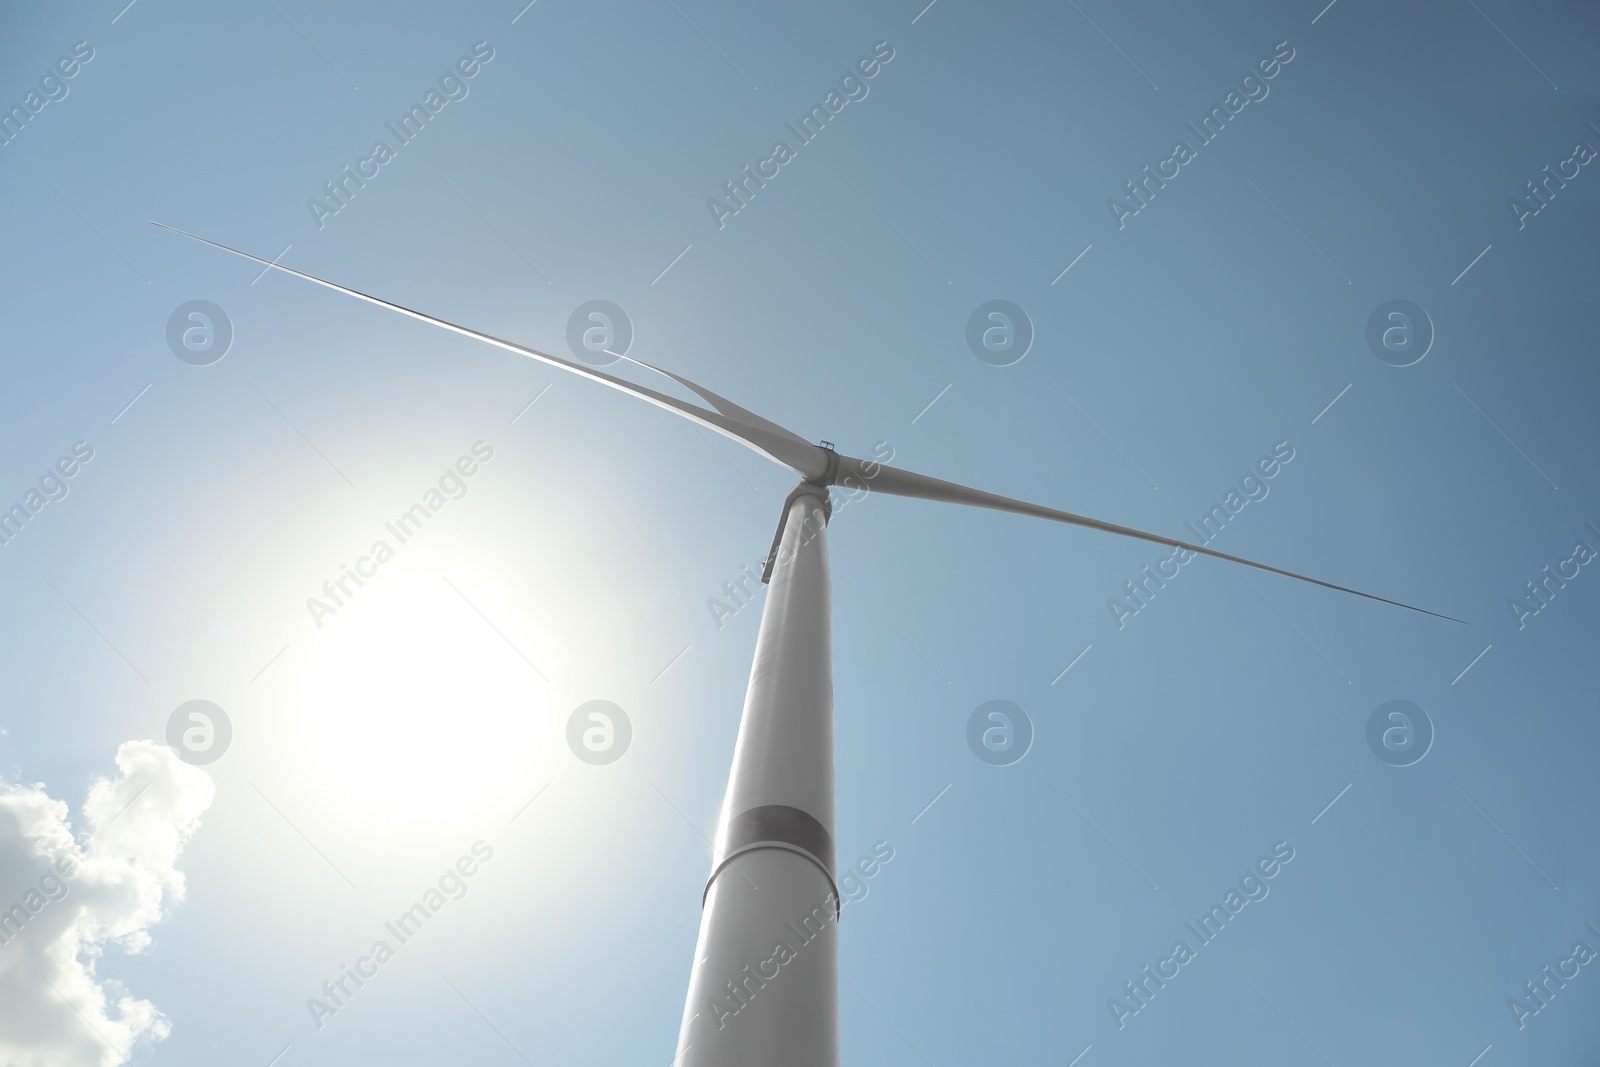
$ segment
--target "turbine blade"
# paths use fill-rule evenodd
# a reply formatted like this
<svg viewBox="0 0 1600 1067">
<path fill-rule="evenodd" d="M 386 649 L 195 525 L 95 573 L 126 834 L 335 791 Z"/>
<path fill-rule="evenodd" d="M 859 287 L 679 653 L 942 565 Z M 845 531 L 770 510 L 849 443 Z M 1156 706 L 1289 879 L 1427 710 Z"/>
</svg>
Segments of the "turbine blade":
<svg viewBox="0 0 1600 1067">
<path fill-rule="evenodd" d="M 1179 540 L 999 495 L 908 471 L 841 455 L 836 484 L 851 476 L 871 492 L 977 507 L 1030 516 L 1133 538 L 1220 559 L 1455 622 L 1464 622 L 1450 616 Z"/>
<path fill-rule="evenodd" d="M 721 414 L 739 423 L 764 429 L 773 434 L 787 438 L 792 442 L 808 448 L 817 447 L 785 428 L 673 372 L 624 354 L 605 349 L 606 353 L 667 377 L 699 396 Z"/>
<path fill-rule="evenodd" d="M 601 383 L 675 413 L 726 436 L 808 479 L 819 477 L 827 471 L 828 457 L 826 450 L 684 378 L 623 355 L 622 359 L 661 373 L 710 402 L 715 410 L 709 410 L 585 365 L 463 326 L 283 265 L 152 220 L 152 225 L 353 297 L 488 344 L 522 355 Z"/>
</svg>

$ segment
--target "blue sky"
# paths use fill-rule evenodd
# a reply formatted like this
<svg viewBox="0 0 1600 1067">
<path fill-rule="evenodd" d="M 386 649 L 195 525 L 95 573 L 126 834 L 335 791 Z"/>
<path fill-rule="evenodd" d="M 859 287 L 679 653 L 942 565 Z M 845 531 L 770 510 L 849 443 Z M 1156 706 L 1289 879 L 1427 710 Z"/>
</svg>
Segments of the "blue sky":
<svg viewBox="0 0 1600 1067">
<path fill-rule="evenodd" d="M 0 104 L 39 108 L 0 150 L 6 217 L 0 504 L 19 503 L 81 441 L 93 453 L 0 551 L 8 699 L 0 712 L 0 906 L 22 901 L 56 856 L 93 844 L 94 864 L 0 953 L 0 985 L 30 1008 L 0 1015 L 0 1048 L 20 1064 L 215 1063 L 669 1062 L 759 613 L 754 605 L 716 623 L 707 603 L 767 550 L 789 474 L 632 399 L 151 228 L 154 219 L 559 355 L 574 308 L 607 299 L 629 316 L 635 353 L 852 455 L 886 442 L 898 466 L 1177 537 L 1285 441 L 1293 453 L 1214 547 L 1453 615 L 1463 626 L 1200 559 L 1121 625 L 1108 605 L 1161 549 L 1022 518 L 873 496 L 838 509 L 832 526 L 839 857 L 895 850 L 840 925 L 842 1055 L 848 1062 L 1257 1063 L 1591 1063 L 1600 966 L 1586 966 L 1521 1027 L 1507 1001 L 1583 941 L 1600 952 L 1593 699 L 1600 577 L 1586 564 L 1520 625 L 1508 602 L 1584 543 L 1600 551 L 1593 403 L 1594 166 L 1564 162 L 1600 142 L 1592 10 L 1549 3 L 1116 5 L 827 4 L 738 11 L 698 2 L 315 5 L 123 1 L 7 10 L 0 39 Z M 1120 1028 L 1109 1004 L 1280 841 L 1294 849 L 1269 888 Z M 465 856 L 464 889 L 319 1028 L 306 1004 Z M 307 608 L 477 445 L 474 474 L 328 618 Z M 1022 707 L 1035 733 L 1025 759 L 996 768 L 967 749 L 967 718 L 997 698 Z M 1021 361 L 995 367 L 968 348 L 968 316 L 996 298 L 1022 307 L 1035 336 Z M 1434 337 L 1421 361 L 1398 368 L 1368 348 L 1368 318 L 1394 299 L 1424 308 Z M 1423 708 L 1435 734 L 1425 757 L 1394 767 L 1368 747 L 1368 718 L 1397 698 Z M 567 747 L 568 717 L 591 699 L 625 709 L 633 740 L 616 762 L 591 766 Z M 163 747 L 175 708 L 211 700 L 232 724 L 226 752 L 197 770 Z M 222 307 L 234 335 L 223 358 L 198 367 L 168 347 L 168 318 L 194 299 Z M 787 131 L 875 49 L 892 55 L 809 144 Z M 782 139 L 795 155 L 722 225 L 707 202 Z M 1285 61 L 1209 144 L 1189 132 L 1275 50 Z M 1108 205 L 1182 138 L 1195 155 L 1133 215 Z M 332 215 L 307 205 L 382 139 L 395 153 Z M 95 1035 L 75 1011 L 127 994 L 126 1031 Z M 409 144 L 386 130 L 432 89 L 448 98 Z M 1571 175 L 1532 216 L 1509 206 L 1547 167 Z M 83 947 L 45 988 L 46 930 Z"/>
</svg>

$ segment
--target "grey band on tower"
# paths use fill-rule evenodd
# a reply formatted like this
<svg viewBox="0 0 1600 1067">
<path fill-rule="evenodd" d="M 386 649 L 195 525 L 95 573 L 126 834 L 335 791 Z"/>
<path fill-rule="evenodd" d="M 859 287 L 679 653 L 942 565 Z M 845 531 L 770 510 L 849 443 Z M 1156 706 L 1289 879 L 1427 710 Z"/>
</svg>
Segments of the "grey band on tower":
<svg viewBox="0 0 1600 1067">
<path fill-rule="evenodd" d="M 756 848 L 779 847 L 798 852 L 818 865 L 834 886 L 837 899 L 834 844 L 828 829 L 810 813 L 789 805 L 773 804 L 760 806 L 741 813 L 730 819 L 727 830 L 723 858 L 717 865 L 708 879 L 703 895 L 703 902 L 716 879 L 737 855 Z"/>
</svg>

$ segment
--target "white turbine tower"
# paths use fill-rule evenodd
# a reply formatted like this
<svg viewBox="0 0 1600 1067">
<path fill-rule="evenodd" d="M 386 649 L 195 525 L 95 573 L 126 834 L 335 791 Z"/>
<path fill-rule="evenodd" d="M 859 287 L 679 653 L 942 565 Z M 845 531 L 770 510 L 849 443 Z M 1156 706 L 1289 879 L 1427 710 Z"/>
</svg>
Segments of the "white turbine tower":
<svg viewBox="0 0 1600 1067">
<path fill-rule="evenodd" d="M 835 882 L 831 617 L 826 528 L 830 513 L 828 486 L 848 481 L 876 492 L 1015 513 L 1129 537 L 1228 561 L 1441 618 L 1451 617 L 1192 544 L 839 454 L 787 430 L 676 374 L 616 353 L 620 358 L 663 375 L 704 400 L 706 409 L 596 369 L 428 315 L 162 224 L 154 225 L 374 304 L 611 386 L 724 434 L 801 476 L 785 502 L 763 578 L 769 582 L 743 714 L 719 822 L 674 1067 L 837 1067 L 838 1041 L 836 924 L 841 905 Z"/>
</svg>

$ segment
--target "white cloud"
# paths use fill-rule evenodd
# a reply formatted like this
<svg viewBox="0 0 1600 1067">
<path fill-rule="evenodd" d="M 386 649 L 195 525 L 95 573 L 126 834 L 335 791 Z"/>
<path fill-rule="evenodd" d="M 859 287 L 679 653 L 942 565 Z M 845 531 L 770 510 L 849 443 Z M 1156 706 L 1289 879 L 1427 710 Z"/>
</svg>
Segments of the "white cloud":
<svg viewBox="0 0 1600 1067">
<path fill-rule="evenodd" d="M 169 748 L 151 741 L 128 741 L 116 753 L 117 776 L 93 781 L 82 810 L 86 832 L 82 841 L 73 840 L 66 803 L 50 798 L 41 786 L 0 786 L 0 1006 L 0 1063 L 10 1067 L 111 1067 L 126 1062 L 137 1044 L 163 1040 L 171 1026 L 154 1005 L 131 994 L 117 982 L 96 977 L 96 962 L 109 940 L 128 952 L 141 952 L 152 943 L 147 929 L 162 917 L 164 905 L 184 898 L 184 877 L 173 865 L 214 797 L 214 784 L 207 774 L 180 761 Z"/>
</svg>

